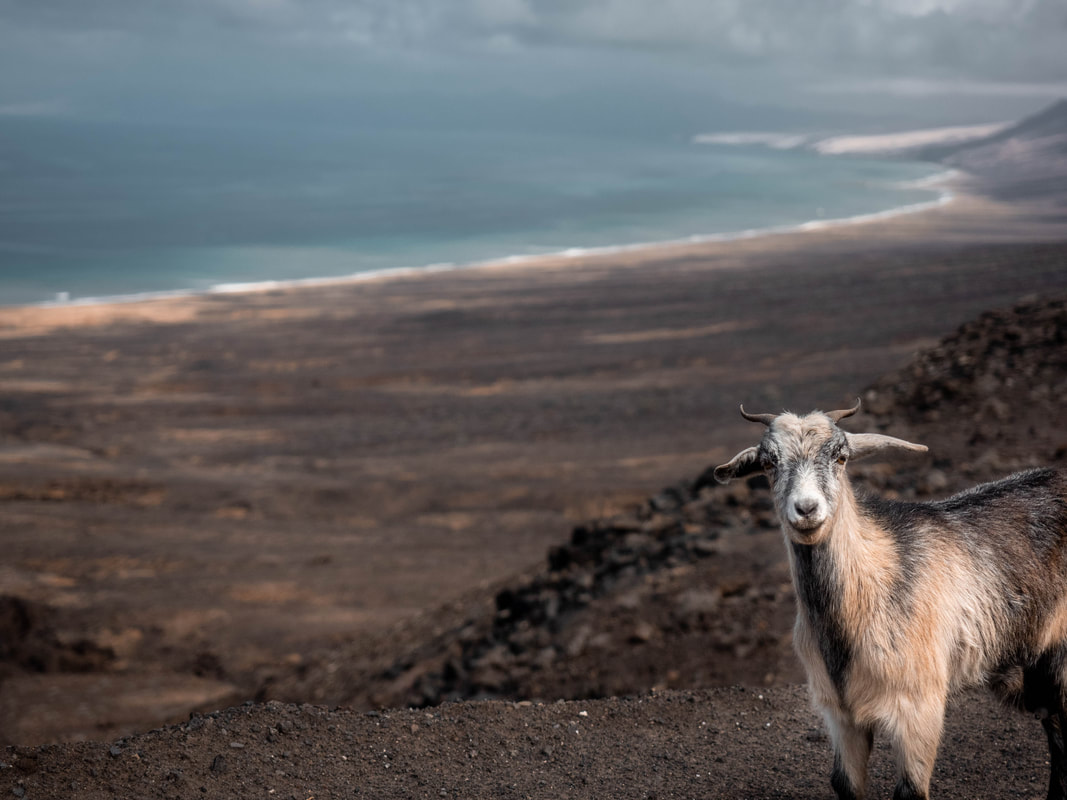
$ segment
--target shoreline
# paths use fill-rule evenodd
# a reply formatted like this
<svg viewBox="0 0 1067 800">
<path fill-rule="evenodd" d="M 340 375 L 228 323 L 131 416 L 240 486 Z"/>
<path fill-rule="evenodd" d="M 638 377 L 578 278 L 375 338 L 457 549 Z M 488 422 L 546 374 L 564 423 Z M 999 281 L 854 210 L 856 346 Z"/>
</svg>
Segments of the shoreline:
<svg viewBox="0 0 1067 800">
<path fill-rule="evenodd" d="M 926 212 L 952 203 L 956 197 L 956 184 L 967 177 L 957 169 L 947 168 L 920 179 L 896 184 L 899 189 L 918 189 L 938 193 L 935 199 L 904 204 L 877 211 L 827 219 L 816 218 L 802 222 L 688 236 L 682 238 L 586 247 L 568 247 L 555 251 L 537 254 L 512 254 L 465 262 L 443 262 L 412 266 L 391 267 L 333 276 L 313 276 L 298 278 L 216 283 L 205 289 L 171 289 L 113 295 L 103 295 L 61 300 L 57 299 L 0 306 L 0 313 L 13 309 L 46 309 L 103 306 L 229 295 L 352 285 L 383 280 L 505 266 L 534 267 L 543 262 L 566 260 L 574 262 L 584 259 L 654 252 L 667 249 L 733 242 L 858 225 Z"/>
<path fill-rule="evenodd" d="M 782 252 L 850 246 L 862 241 L 877 249 L 887 248 L 1053 241 L 1067 240 L 1061 225 L 1047 219 L 1049 206 L 1027 201 L 1006 201 L 992 198 L 980 178 L 957 170 L 945 170 L 924 181 L 938 180 L 929 188 L 940 193 L 937 199 L 847 218 L 809 221 L 798 225 L 701 236 L 672 241 L 565 250 L 551 254 L 507 257 L 463 264 L 434 264 L 374 271 L 344 276 L 224 285 L 212 291 L 175 290 L 170 292 L 23 305 L 0 306 L 0 340 L 27 335 L 43 335 L 58 329 L 126 322 L 169 324 L 193 321 L 208 308 L 217 308 L 219 302 L 254 304 L 283 295 L 291 305 L 317 292 L 347 290 L 398 282 L 450 280 L 460 276 L 512 273 L 534 283 L 565 270 L 576 272 L 630 269 L 683 259 L 729 260 L 748 259 L 756 255 L 780 257 Z"/>
<path fill-rule="evenodd" d="M 62 328 L 93 327 L 121 322 L 161 324 L 191 322 L 207 309 L 225 301 L 236 304 L 262 303 L 281 294 L 289 305 L 300 305 L 300 298 L 322 291 L 343 291 L 398 282 L 448 280 L 461 276 L 509 273 L 535 282 L 566 269 L 575 272 L 637 268 L 680 259 L 750 258 L 754 254 L 769 254 L 844 244 L 862 237 L 877 248 L 943 243 L 965 244 L 995 241 L 1037 241 L 1064 237 L 1053 224 L 1031 224 L 1039 215 L 1024 203 L 993 200 L 979 191 L 977 178 L 956 170 L 944 170 L 931 190 L 939 192 L 937 199 L 837 220 L 817 220 L 775 229 L 761 229 L 655 243 L 644 243 L 583 250 L 571 249 L 552 254 L 499 258 L 462 265 L 442 264 L 374 271 L 341 277 L 226 285 L 226 291 L 176 291 L 114 299 L 89 299 L 28 305 L 0 306 L 0 340 L 27 335 L 43 335 Z"/>
</svg>

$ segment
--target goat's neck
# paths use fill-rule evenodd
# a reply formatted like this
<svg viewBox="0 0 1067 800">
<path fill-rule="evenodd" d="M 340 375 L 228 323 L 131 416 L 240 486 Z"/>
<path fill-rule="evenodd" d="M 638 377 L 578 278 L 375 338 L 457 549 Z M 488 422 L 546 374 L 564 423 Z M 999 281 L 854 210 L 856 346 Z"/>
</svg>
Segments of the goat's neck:
<svg viewBox="0 0 1067 800">
<path fill-rule="evenodd" d="M 831 522 L 832 526 L 828 542 L 831 558 L 842 576 L 842 588 L 845 593 L 845 601 L 861 601 L 861 597 L 848 597 L 852 593 L 869 597 L 879 589 L 886 589 L 892 585 L 899 570 L 899 559 L 896 546 L 892 538 L 884 528 L 864 513 L 858 504 L 848 478 L 842 480 L 840 498 Z"/>
<path fill-rule="evenodd" d="M 799 598 L 811 600 L 809 612 L 816 614 L 848 609 L 848 619 L 839 620 L 843 627 L 858 631 L 884 603 L 884 595 L 894 584 L 899 572 L 899 558 L 892 539 L 883 528 L 862 512 L 847 479 L 842 481 L 834 514 L 827 523 L 830 527 L 824 541 L 814 546 L 790 544 L 791 565 Z M 826 595 L 820 605 L 813 591 Z"/>
</svg>

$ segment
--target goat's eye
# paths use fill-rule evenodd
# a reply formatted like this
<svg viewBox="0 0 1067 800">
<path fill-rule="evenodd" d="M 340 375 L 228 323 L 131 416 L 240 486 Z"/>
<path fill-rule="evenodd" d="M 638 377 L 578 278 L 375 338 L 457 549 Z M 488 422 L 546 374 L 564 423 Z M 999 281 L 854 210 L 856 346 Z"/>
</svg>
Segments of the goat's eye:
<svg viewBox="0 0 1067 800">
<path fill-rule="evenodd" d="M 776 465 L 776 461 L 773 455 L 765 454 L 761 458 L 761 465 L 764 470 L 771 470 L 775 469 Z"/>
<path fill-rule="evenodd" d="M 838 455 L 836 460 L 838 464 L 843 465 L 847 462 L 847 454 L 843 453 Z"/>
</svg>

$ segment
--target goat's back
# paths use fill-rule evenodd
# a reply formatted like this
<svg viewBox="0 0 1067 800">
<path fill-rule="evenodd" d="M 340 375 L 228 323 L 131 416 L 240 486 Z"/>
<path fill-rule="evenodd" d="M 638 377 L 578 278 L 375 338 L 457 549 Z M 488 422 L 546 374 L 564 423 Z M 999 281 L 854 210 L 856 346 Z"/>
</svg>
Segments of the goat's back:
<svg viewBox="0 0 1067 800">
<path fill-rule="evenodd" d="M 1003 660 L 1034 660 L 1051 649 L 1062 648 L 1067 654 L 1067 475 L 1051 468 L 1026 470 L 994 482 L 979 485 L 943 500 L 925 503 L 908 503 L 869 497 L 859 500 L 864 513 L 892 537 L 898 554 L 895 598 L 905 607 L 931 609 L 930 623 L 955 642 L 957 665 L 977 679 L 979 672 L 992 670 Z"/>
</svg>

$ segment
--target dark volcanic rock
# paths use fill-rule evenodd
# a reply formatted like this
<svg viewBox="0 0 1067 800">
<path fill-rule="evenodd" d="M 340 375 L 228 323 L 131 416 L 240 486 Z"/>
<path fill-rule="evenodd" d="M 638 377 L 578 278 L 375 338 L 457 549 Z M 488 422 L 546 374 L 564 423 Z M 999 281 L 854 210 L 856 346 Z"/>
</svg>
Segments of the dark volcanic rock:
<svg viewBox="0 0 1067 800">
<path fill-rule="evenodd" d="M 759 479 L 726 488 L 708 485 L 704 477 L 670 486 L 631 513 L 575 526 L 568 542 L 550 549 L 545 568 L 498 590 L 492 602 L 424 637 L 400 634 L 415 645 L 402 649 L 392 645 L 393 659 L 375 666 L 359 654 L 380 645 L 357 644 L 344 652 L 309 657 L 298 678 L 270 675 L 260 696 L 283 698 L 311 695 L 318 701 L 367 706 L 424 706 L 457 699 L 589 697 L 636 691 L 655 685 L 712 685 L 741 679 L 743 664 L 732 660 L 727 675 L 708 661 L 707 652 L 736 654 L 763 651 L 759 682 L 777 681 L 782 662 L 790 658 L 784 632 L 788 628 L 792 597 L 774 530 L 776 523 L 766 481 Z M 762 593 L 746 594 L 761 571 L 769 584 Z M 724 540 L 747 542 L 753 531 L 762 532 L 762 541 L 739 545 Z M 753 560 L 748 553 L 755 546 L 763 555 Z"/>
<path fill-rule="evenodd" d="M 1067 392 L 1067 301 L 1061 298 L 1021 303 L 1009 309 L 990 311 L 967 323 L 906 366 L 880 379 L 864 393 L 868 422 L 873 416 L 873 426 L 928 445 L 933 465 L 923 462 L 920 473 L 912 465 L 895 473 L 896 490 L 905 480 L 920 494 L 942 494 L 1025 467 L 1062 463 L 1067 455 L 1067 433 L 1058 422 Z M 867 479 L 884 486 L 877 471 L 866 473 Z"/>
<path fill-rule="evenodd" d="M 34 672 L 84 672 L 104 669 L 114 658 L 114 653 L 86 637 L 61 637 L 57 631 L 57 614 L 51 607 L 16 596 L 0 595 L 0 681 L 8 670 L 19 669 Z"/>
</svg>

